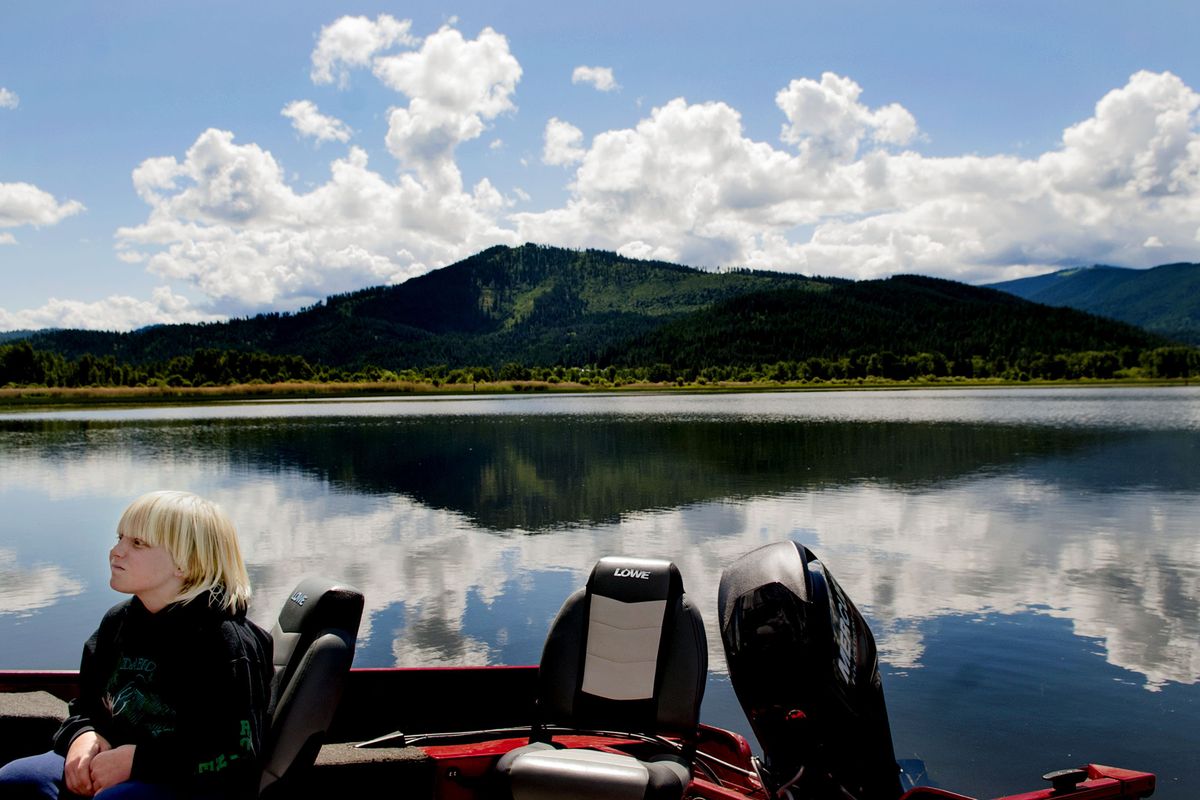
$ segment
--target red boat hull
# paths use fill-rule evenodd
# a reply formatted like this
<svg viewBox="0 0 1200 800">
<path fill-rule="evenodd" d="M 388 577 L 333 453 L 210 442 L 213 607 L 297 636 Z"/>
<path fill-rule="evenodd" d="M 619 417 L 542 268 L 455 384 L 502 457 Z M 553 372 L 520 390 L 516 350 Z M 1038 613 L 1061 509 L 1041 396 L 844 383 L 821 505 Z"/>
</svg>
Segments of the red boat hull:
<svg viewBox="0 0 1200 800">
<path fill-rule="evenodd" d="M 370 770 L 399 782 L 396 796 L 431 798 L 435 800 L 477 800 L 497 756 L 527 741 L 518 731 L 532 720 L 536 667 L 498 667 L 353 669 L 330 734 L 332 742 L 322 754 L 312 788 L 317 795 L 322 784 L 345 787 L 344 778 Z M 687 797 L 709 800 L 742 800 L 769 797 L 757 777 L 748 740 L 733 732 L 702 725 L 698 753 L 701 764 Z M 1052 787 L 1010 795 L 995 800 L 1097 800 L 1146 797 L 1154 792 L 1154 774 L 1098 765 L 1086 765 L 1086 777 L 1069 793 L 1056 793 Z M 73 671 L 0 671 L 0 694 L 44 691 L 68 701 L 78 694 L 78 674 Z M 634 752 L 643 743 L 630 738 L 572 735 L 555 739 L 569 747 L 585 747 L 623 752 Z M 401 730 L 413 740 L 413 745 L 372 750 L 351 748 L 348 744 L 381 737 Z M 900 800 L 976 800 L 963 794 L 929 787 L 916 787 Z M 454 736 L 419 738 L 412 734 L 450 734 Z"/>
</svg>

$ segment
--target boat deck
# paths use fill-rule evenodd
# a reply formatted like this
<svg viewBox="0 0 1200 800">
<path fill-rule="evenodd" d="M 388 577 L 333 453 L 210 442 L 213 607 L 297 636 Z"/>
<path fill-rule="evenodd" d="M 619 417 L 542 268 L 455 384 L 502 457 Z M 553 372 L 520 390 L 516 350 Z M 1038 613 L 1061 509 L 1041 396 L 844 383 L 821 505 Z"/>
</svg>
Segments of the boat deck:
<svg viewBox="0 0 1200 800">
<path fill-rule="evenodd" d="M 491 794 L 490 771 L 498 756 L 527 741 L 537 674 L 537 667 L 469 667 L 437 669 L 354 669 L 314 771 L 306 777 L 302 788 L 289 796 L 306 797 L 345 796 L 348 787 L 383 788 L 388 797 L 430 800 L 477 800 Z M 66 702 L 78 694 L 78 674 L 73 671 L 0 671 L 0 762 L 45 751 L 66 710 Z M 768 800 L 755 772 L 748 741 L 735 733 L 701 725 L 696 774 L 687 794 L 688 800 Z M 1087 764 L 1079 785 L 1070 793 L 1057 793 L 1048 787 L 996 800 L 1099 800 L 1146 797 L 1153 793 L 1155 781 L 1153 774 Z M 635 753 L 647 745 L 636 738 L 576 734 L 555 737 L 562 745 Z M 973 800 L 967 796 L 940 789 L 917 787 L 900 800 Z M 356 743 L 379 739 L 381 747 L 355 747 Z"/>
</svg>

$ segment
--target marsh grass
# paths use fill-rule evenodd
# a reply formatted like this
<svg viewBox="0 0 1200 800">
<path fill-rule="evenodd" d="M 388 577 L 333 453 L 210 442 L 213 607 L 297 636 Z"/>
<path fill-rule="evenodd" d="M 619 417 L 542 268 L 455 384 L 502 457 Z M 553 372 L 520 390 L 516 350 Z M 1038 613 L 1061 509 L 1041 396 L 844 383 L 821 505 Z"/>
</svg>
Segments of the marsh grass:
<svg viewBox="0 0 1200 800">
<path fill-rule="evenodd" d="M 611 383 L 599 381 L 586 384 L 566 381 L 519 380 L 465 383 L 443 383 L 428 381 L 303 382 L 256 383 L 194 387 L 150 386 L 126 387 L 0 387 L 0 409 L 104 405 L 178 404 L 273 399 L 294 399 L 495 394 L 683 391 L 691 392 L 818 391 L 945 388 L 1092 386 L 1150 386 L 1189 385 L 1188 379 L 1150 379 L 1128 376 L 1108 380 L 1090 379 L 1049 381 L 1041 380 L 1017 381 L 998 379 L 933 378 L 902 381 L 873 378 L 802 382 L 753 381 L 687 382 L 647 382 Z"/>
<path fill-rule="evenodd" d="M 149 386 L 129 387 L 0 387 L 0 406 L 121 404 L 154 402 L 177 403 L 263 399 L 276 399 L 397 395 L 430 395 L 558 391 L 579 391 L 587 388 L 580 384 L 564 382 L 552 384 L 544 381 L 505 381 L 469 384 L 439 384 L 432 382 L 408 381 L 335 382 L 328 383 L 295 381 L 275 383 L 258 383 L 195 387 Z"/>
</svg>

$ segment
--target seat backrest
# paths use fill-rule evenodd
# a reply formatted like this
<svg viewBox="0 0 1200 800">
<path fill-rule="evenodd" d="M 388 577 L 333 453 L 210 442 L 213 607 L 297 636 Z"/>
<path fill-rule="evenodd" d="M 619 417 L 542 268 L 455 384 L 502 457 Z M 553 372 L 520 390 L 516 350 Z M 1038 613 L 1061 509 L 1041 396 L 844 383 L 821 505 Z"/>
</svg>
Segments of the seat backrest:
<svg viewBox="0 0 1200 800">
<path fill-rule="evenodd" d="M 677 736 L 689 741 L 695 737 L 707 674 L 707 642 L 700 612 L 687 598 L 678 569 L 670 561 L 609 556 L 597 562 L 585 587 L 569 597 L 553 622 L 544 647 L 539 672 L 539 714 L 543 723 L 575 728 Z"/>
<path fill-rule="evenodd" d="M 260 794 L 286 793 L 290 780 L 312 766 L 335 713 L 352 661 L 364 604 L 363 594 L 347 585 L 318 578 L 306 578 L 300 582 L 285 603 L 273 628 L 275 674 L 272 683 L 271 706 L 268 712 L 268 729 Z"/>
</svg>

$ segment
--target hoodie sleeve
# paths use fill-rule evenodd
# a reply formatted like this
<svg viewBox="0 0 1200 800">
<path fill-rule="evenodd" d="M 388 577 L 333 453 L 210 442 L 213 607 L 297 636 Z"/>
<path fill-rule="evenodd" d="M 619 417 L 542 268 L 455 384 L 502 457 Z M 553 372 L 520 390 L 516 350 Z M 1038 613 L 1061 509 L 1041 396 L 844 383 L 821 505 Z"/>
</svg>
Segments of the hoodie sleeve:
<svg viewBox="0 0 1200 800">
<path fill-rule="evenodd" d="M 109 666 L 104 656 L 113 640 L 125 604 L 120 604 L 108 611 L 97 629 L 84 645 L 80 668 L 80 695 L 68 704 L 68 717 L 54 735 L 52 749 L 65 757 L 72 742 L 82 733 L 94 731 L 105 737 L 109 715 L 103 701 L 105 684 L 108 679 Z"/>
<path fill-rule="evenodd" d="M 139 744 L 135 752 L 131 778 L 148 781 L 185 782 L 201 790 L 228 793 L 255 792 L 260 772 L 270 664 L 270 638 L 245 619 L 223 621 L 217 633 L 195 649 L 180 673 L 187 678 L 182 686 L 175 732 Z"/>
</svg>

